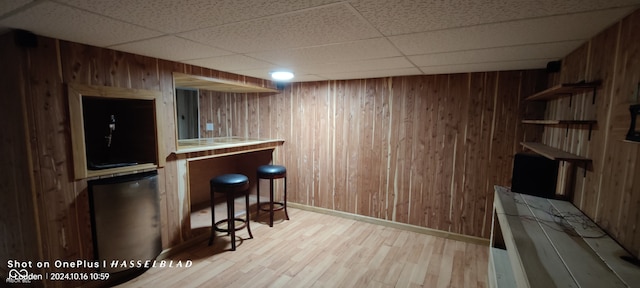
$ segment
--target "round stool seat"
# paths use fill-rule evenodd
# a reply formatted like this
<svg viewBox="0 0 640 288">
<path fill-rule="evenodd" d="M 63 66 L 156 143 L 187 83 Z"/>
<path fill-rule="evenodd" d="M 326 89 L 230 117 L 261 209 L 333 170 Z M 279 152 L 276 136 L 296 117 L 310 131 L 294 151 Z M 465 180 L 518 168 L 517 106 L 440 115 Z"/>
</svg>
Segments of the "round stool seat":
<svg viewBox="0 0 640 288">
<path fill-rule="evenodd" d="M 249 181 L 247 176 L 240 174 L 224 174 L 211 179 L 210 184 L 216 192 L 223 193 L 233 193 L 246 191 L 249 187 Z"/>
<path fill-rule="evenodd" d="M 284 166 L 276 165 L 263 165 L 258 167 L 257 172 L 257 176 L 260 178 L 272 179 L 273 178 L 281 178 L 286 176 L 286 169 Z"/>
<path fill-rule="evenodd" d="M 249 194 L 249 181 L 247 176 L 240 174 L 224 174 L 210 179 L 211 197 L 211 216 L 212 228 L 208 246 L 212 245 L 216 231 L 225 232 L 231 236 L 231 250 L 235 252 L 236 246 L 236 241 L 235 232 L 246 227 L 250 238 L 253 238 L 250 227 Z M 215 204 L 214 199 L 214 193 L 224 193 L 226 199 L 227 209 L 227 219 L 221 220 L 216 222 L 214 208 Z M 245 219 L 235 217 L 235 196 L 244 195 L 245 199 Z M 218 227 L 225 223 L 228 224 L 226 228 Z M 236 225 L 236 222 L 240 222 L 240 225 Z"/>
</svg>

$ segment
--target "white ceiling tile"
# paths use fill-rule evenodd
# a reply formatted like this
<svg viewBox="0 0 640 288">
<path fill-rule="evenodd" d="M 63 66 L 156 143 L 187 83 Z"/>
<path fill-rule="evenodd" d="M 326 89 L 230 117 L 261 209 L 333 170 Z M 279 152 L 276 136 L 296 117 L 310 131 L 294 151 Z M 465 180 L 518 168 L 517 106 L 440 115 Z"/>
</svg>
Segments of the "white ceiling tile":
<svg viewBox="0 0 640 288">
<path fill-rule="evenodd" d="M 438 1 L 410 0 L 383 1 L 375 0 L 354 0 L 350 2 L 369 22 L 386 36 L 444 29 L 450 28 L 508 21 L 519 19 L 544 17 L 549 16 L 636 5 L 640 4 L 639 0 L 539 0 L 535 1 L 527 0 L 494 0 L 476 1 L 460 0 Z"/>
<path fill-rule="evenodd" d="M 307 82 L 318 81 L 329 80 L 330 78 L 323 77 L 316 75 L 299 75 L 301 76 L 297 76 L 294 78 L 294 82 Z"/>
<path fill-rule="evenodd" d="M 401 54 L 389 41 L 384 38 L 374 38 L 365 40 L 343 43 L 286 50 L 277 50 L 254 53 L 250 53 L 249 56 L 285 66 L 295 66 L 304 65 L 312 63 L 328 63 L 369 59 L 378 58 L 386 58 L 390 57 L 401 56 Z"/>
<path fill-rule="evenodd" d="M 549 60 L 556 60 L 634 10 L 640 7 L 640 0 L 452 0 L 448 1 L 402 0 L 387 1 L 377 0 L 192 0 L 185 1 L 165 0 L 37 0 L 0 0 L 0 34 L 11 28 L 28 30 L 39 35 L 104 47 L 246 75 L 263 78 L 276 68 L 289 68 L 297 74 L 296 81 L 313 81 L 336 78 L 342 79 L 393 76 L 387 73 L 421 74 L 417 67 L 425 71 L 442 73 L 487 70 L 507 70 L 544 67 Z"/>
<path fill-rule="evenodd" d="M 258 60 L 253 58 L 237 54 L 233 54 L 235 55 L 231 55 L 216 57 L 184 61 L 183 62 L 190 64 L 213 69 L 224 71 L 231 72 L 239 70 L 247 70 L 263 68 L 268 68 L 273 66 L 273 64 Z"/>
<path fill-rule="evenodd" d="M 407 68 L 416 67 L 404 57 L 393 57 L 391 58 L 373 59 L 367 60 L 348 62 L 331 63 L 323 64 L 312 64 L 293 67 L 294 71 L 299 70 L 306 73 L 315 74 L 337 73 L 363 71 L 369 71 L 379 69 L 387 70 L 390 69 Z"/>
<path fill-rule="evenodd" d="M 560 59 L 581 45 L 584 41 L 573 41 L 550 43 L 529 45 L 502 47 L 452 52 L 448 52 L 411 56 L 408 57 L 411 62 L 420 67 L 429 66 L 454 65 L 461 64 L 513 61 L 521 60 L 542 59 L 556 58 Z"/>
<path fill-rule="evenodd" d="M 236 73 L 243 75 L 264 79 L 270 80 L 270 73 L 276 69 L 264 68 L 262 69 L 255 69 L 245 70 L 233 71 Z M 296 72 L 294 77 L 291 81 L 295 82 L 316 81 L 327 80 L 327 78 L 320 77 L 316 75 L 300 73 Z"/>
<path fill-rule="evenodd" d="M 173 36 L 163 36 L 161 37 L 138 41 L 109 47 L 109 48 L 122 51 L 143 55 L 163 59 L 178 61 L 206 58 L 218 56 L 229 55 L 233 53 L 194 42 L 189 40 L 183 39 Z"/>
<path fill-rule="evenodd" d="M 98 46 L 107 46 L 139 39 L 148 38 L 159 36 L 160 33 L 147 29 L 100 16 L 84 11 L 51 2 L 43 2 L 27 10 L 13 15 L 0 21 L 0 26 L 4 26 L 23 29 L 37 32 L 37 34 L 56 38 Z"/>
<path fill-rule="evenodd" d="M 365 71 L 352 72 L 336 73 L 327 73 L 321 74 L 319 75 L 328 79 L 358 79 L 375 78 L 395 76 L 419 75 L 423 74 L 419 69 L 415 68 L 400 68 L 398 69 L 388 69 Z"/>
<path fill-rule="evenodd" d="M 328 44 L 380 37 L 380 33 L 363 20 L 346 4 L 339 4 L 335 5 L 329 5 L 311 9 L 243 22 L 209 28 L 180 34 L 180 36 L 198 42 L 241 53 L 295 48 L 308 46 Z"/>
<path fill-rule="evenodd" d="M 436 66 L 420 67 L 420 70 L 426 74 L 440 74 L 461 73 L 474 72 L 497 71 L 522 70 L 529 69 L 538 69 L 545 68 L 547 63 L 558 59 L 553 58 L 551 59 L 539 59 L 520 61 L 498 62 L 469 64 L 451 65 Z"/>
<path fill-rule="evenodd" d="M 388 37 L 405 55 L 412 55 L 496 47 L 573 40 L 587 39 L 609 25 L 612 19 L 619 19 L 632 11 L 627 8 L 567 15 L 507 22 L 428 32 Z"/>
<path fill-rule="evenodd" d="M 11 12 L 15 10 L 32 2 L 34 1 L 30 0 L 7 0 L 9 1 L 3 0 L 5 1 L 0 1 L 0 18 L 4 17 L 6 14 Z"/>
<path fill-rule="evenodd" d="M 96 0 L 92 1 L 80 0 L 57 0 L 59 1 L 97 13 L 103 14 L 113 18 L 147 27 L 153 28 L 166 33 L 176 33 L 220 25 L 289 12 L 332 3 L 339 2 L 338 0 L 308 0 L 304 1 L 294 0 L 219 0 L 215 1 L 207 0 L 191 0 L 187 1 L 165 0 Z"/>
</svg>

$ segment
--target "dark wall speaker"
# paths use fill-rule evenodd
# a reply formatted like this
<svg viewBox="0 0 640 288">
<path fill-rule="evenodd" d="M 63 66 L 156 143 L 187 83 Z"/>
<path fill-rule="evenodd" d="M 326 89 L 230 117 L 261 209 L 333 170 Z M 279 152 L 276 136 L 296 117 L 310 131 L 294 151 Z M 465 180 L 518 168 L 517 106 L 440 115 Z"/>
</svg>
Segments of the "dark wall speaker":
<svg viewBox="0 0 640 288">
<path fill-rule="evenodd" d="M 554 198 L 555 196 L 558 173 L 558 161 L 551 160 L 537 154 L 519 153 L 514 156 L 514 163 L 512 177 L 512 185 L 511 190 L 514 192 L 549 198 Z"/>
<path fill-rule="evenodd" d="M 17 29 L 19 30 L 14 30 L 14 40 L 17 45 L 21 47 L 30 48 L 34 48 L 38 46 L 37 35 L 31 32 L 25 30 L 21 30 Z"/>
<path fill-rule="evenodd" d="M 555 73 L 560 71 L 561 69 L 561 64 L 562 64 L 561 60 L 557 60 L 559 61 L 551 61 L 547 63 L 546 69 L 547 73 Z"/>
</svg>

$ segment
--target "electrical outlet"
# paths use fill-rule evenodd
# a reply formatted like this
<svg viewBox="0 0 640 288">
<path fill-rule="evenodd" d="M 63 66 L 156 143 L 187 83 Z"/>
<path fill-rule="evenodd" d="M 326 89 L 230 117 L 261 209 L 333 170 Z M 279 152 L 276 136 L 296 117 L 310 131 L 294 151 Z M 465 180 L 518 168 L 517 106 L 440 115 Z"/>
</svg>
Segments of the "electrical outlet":
<svg viewBox="0 0 640 288">
<path fill-rule="evenodd" d="M 214 124 L 212 123 L 206 123 L 206 131 L 214 131 Z"/>
</svg>

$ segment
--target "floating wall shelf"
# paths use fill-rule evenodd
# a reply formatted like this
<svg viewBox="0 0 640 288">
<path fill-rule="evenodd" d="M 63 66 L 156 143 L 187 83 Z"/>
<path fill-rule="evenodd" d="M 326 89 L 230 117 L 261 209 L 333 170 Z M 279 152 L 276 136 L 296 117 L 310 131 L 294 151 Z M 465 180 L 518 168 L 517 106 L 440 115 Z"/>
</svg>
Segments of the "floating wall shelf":
<svg viewBox="0 0 640 288">
<path fill-rule="evenodd" d="M 592 161 L 591 159 L 579 156 L 547 145 L 541 143 L 533 142 L 521 142 L 522 146 L 532 151 L 549 159 L 554 160 L 571 162 L 581 164 L 584 168 L 584 175 L 585 177 L 588 166 Z"/>
<path fill-rule="evenodd" d="M 523 125 L 524 124 L 545 125 L 566 125 L 567 129 L 567 136 L 568 134 L 569 126 L 574 125 L 588 125 L 589 127 L 589 133 L 588 138 L 590 141 L 592 132 L 593 126 L 597 124 L 597 120 L 522 120 Z"/>
<path fill-rule="evenodd" d="M 239 82 L 220 79 L 202 76 L 191 75 L 174 72 L 173 74 L 175 86 L 176 87 L 192 88 L 206 90 L 222 92 L 239 93 L 278 93 L 278 90 L 246 83 Z"/>
<path fill-rule="evenodd" d="M 593 82 L 565 83 L 554 86 L 550 88 L 537 93 L 530 96 L 525 99 L 527 101 L 550 100 L 572 95 L 576 93 L 586 92 L 589 91 L 593 91 L 594 96 L 593 97 L 595 102 L 595 92 L 596 88 L 600 86 L 600 81 L 595 81 Z"/>
</svg>

